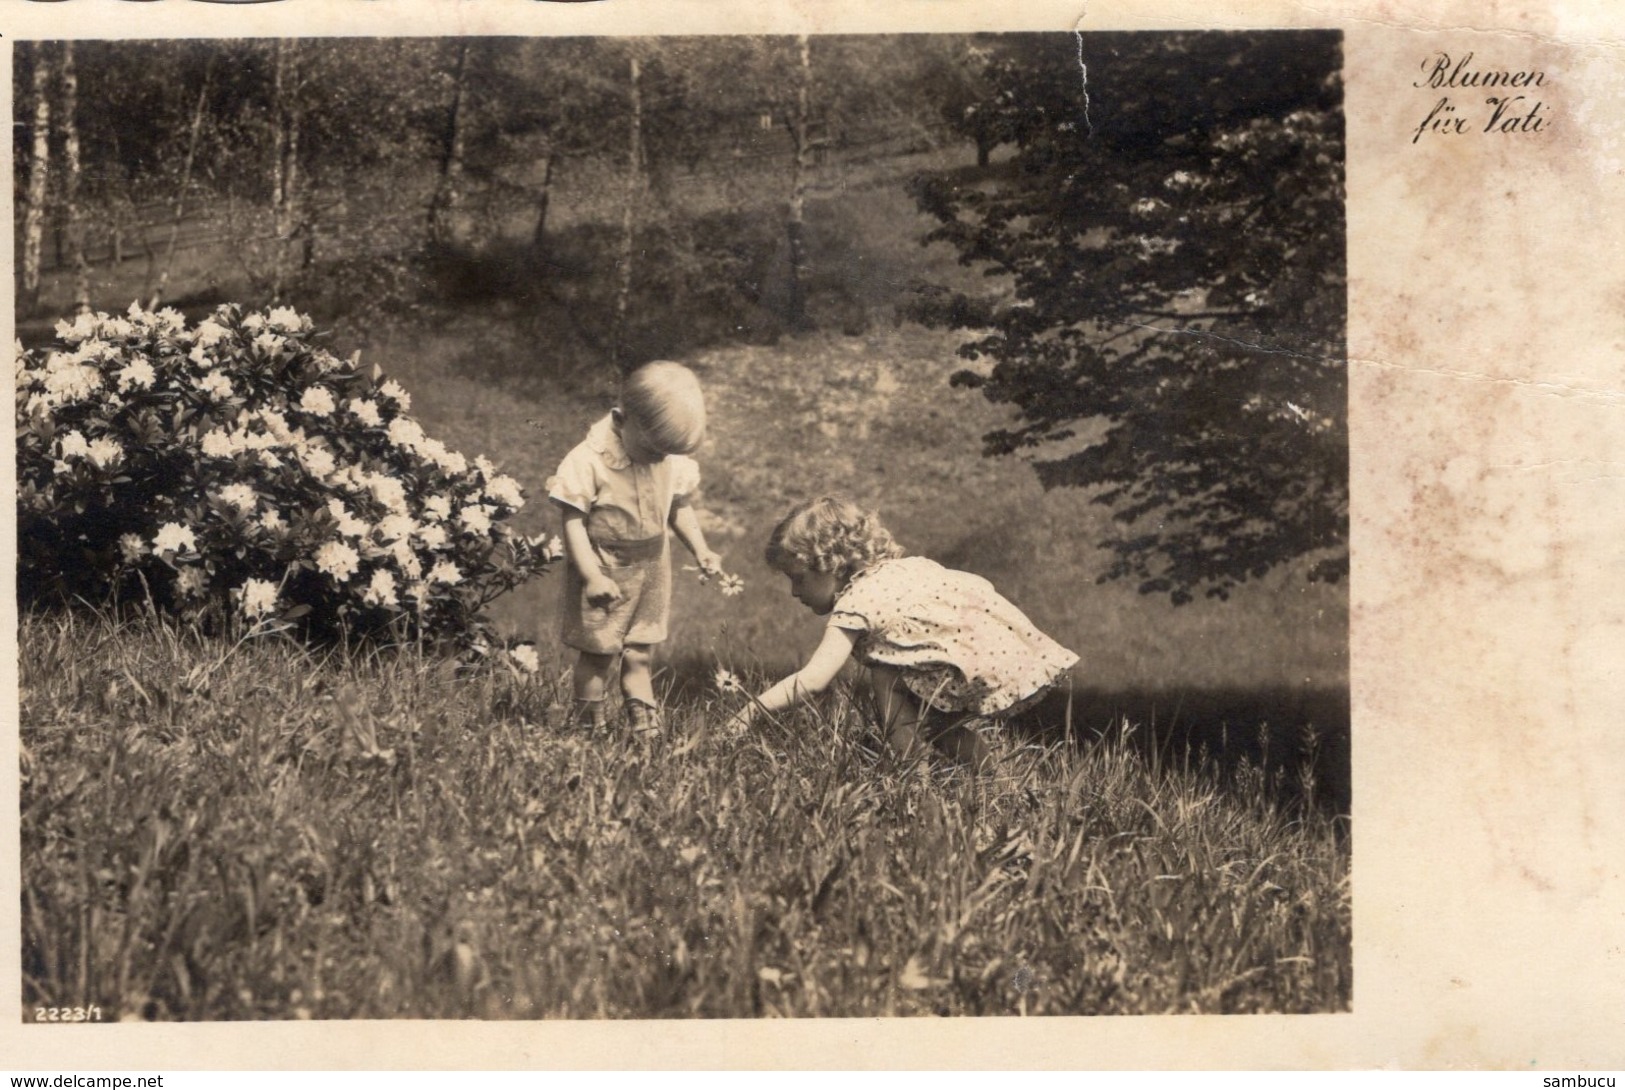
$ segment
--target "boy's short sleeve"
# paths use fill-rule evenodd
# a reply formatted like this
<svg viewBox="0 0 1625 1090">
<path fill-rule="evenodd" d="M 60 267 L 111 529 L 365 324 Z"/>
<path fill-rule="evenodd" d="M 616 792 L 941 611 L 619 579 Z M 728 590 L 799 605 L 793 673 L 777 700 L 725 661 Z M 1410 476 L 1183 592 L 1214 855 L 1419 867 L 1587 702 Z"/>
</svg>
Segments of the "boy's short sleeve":
<svg viewBox="0 0 1625 1090">
<path fill-rule="evenodd" d="M 590 511 L 597 494 L 597 487 L 593 466 L 593 454 L 586 445 L 582 444 L 571 450 L 562 461 L 556 474 L 545 483 L 551 500 L 584 512 Z"/>
<path fill-rule="evenodd" d="M 671 455 L 671 484 L 674 505 L 684 502 L 694 493 L 698 491 L 700 483 L 700 474 L 697 461 L 685 455 Z"/>
</svg>

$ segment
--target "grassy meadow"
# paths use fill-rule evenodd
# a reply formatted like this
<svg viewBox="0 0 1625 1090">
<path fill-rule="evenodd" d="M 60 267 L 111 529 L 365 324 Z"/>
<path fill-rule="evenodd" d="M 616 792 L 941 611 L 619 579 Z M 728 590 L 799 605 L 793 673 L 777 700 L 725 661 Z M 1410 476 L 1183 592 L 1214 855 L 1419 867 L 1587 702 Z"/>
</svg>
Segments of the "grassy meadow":
<svg viewBox="0 0 1625 1090">
<path fill-rule="evenodd" d="M 593 736 L 563 724 L 563 686 L 495 670 L 464 677 L 448 664 L 404 653 L 320 656 L 277 640 L 221 643 L 162 621 L 70 615 L 24 620 L 22 645 L 24 1005 L 95 1003 L 111 1018 L 703 1017 L 1328 1011 L 1350 1003 L 1347 847 L 1323 812 L 1278 806 L 1257 768 L 1225 790 L 1187 768 L 1158 767 L 1116 730 L 1075 743 L 999 740 L 997 771 L 981 776 L 887 759 L 844 690 L 738 741 L 715 734 L 729 701 L 698 693 L 672 703 L 667 732 L 642 742 L 619 731 Z"/>
<path fill-rule="evenodd" d="M 671 637 L 656 659 L 669 725 L 652 740 L 583 732 L 563 722 L 569 657 L 554 645 L 556 581 L 547 578 L 499 603 L 494 617 L 506 639 L 538 641 L 543 667 L 534 677 L 438 660 L 415 651 L 311 651 L 282 638 L 208 639 L 182 622 L 93 610 L 21 619 L 24 1007 L 95 1002 L 118 1018 L 849 1016 L 1333 1011 L 1351 999 L 1345 593 L 1283 570 L 1221 602 L 1173 606 L 1118 584 L 1095 585 L 1110 516 L 1077 491 L 1043 492 L 1026 464 L 980 457 L 979 436 L 1003 418 L 975 392 L 949 388 L 957 338 L 893 319 L 893 306 L 911 281 L 970 277 L 943 252 L 916 244 L 927 225 L 898 186 L 864 174 L 809 205 L 814 330 L 773 329 L 774 251 L 739 250 L 758 302 L 729 311 L 706 303 L 716 285 L 663 283 L 641 294 L 641 343 L 691 365 L 705 381 L 713 426 L 701 458 L 704 527 L 746 592 L 730 599 L 680 572 Z M 876 507 L 907 549 L 984 575 L 1081 659 L 1069 708 L 997 740 L 998 768 L 988 775 L 896 763 L 883 753 L 849 687 L 740 741 L 713 730 L 735 703 L 710 682 L 719 665 L 761 685 L 795 666 L 819 630 L 759 558 L 768 529 L 789 503 L 832 489 Z M 317 312 L 339 353 L 359 350 L 412 392 L 414 415 L 455 450 L 489 455 L 531 493 L 522 529 L 552 528 L 542 484 L 613 395 L 587 330 L 604 307 L 607 275 L 580 272 L 603 232 L 565 221 L 545 269 L 495 251 L 431 270 L 431 303 L 414 317 L 357 323 L 340 308 Z M 716 231 L 769 238 L 771 211 L 717 214 Z M 192 254 L 190 306 L 236 290 Z M 106 310 L 140 287 L 115 278 L 96 287 Z"/>
</svg>

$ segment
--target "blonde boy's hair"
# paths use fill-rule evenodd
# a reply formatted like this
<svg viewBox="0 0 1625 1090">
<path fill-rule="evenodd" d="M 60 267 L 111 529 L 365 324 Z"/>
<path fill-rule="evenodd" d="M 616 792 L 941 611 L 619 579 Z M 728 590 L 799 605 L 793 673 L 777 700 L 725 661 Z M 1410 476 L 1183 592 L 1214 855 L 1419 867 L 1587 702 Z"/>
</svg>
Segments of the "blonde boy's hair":
<svg viewBox="0 0 1625 1090">
<path fill-rule="evenodd" d="M 766 563 L 782 573 L 795 563 L 815 572 L 833 572 L 843 581 L 877 561 L 900 557 L 905 554 L 875 514 L 837 496 L 821 496 L 797 505 L 773 530 L 765 551 Z"/>
<path fill-rule="evenodd" d="M 639 367 L 626 377 L 622 386 L 621 409 L 626 416 L 635 421 L 651 443 L 664 454 L 689 454 L 698 448 L 704 437 L 706 426 L 706 411 L 700 383 L 691 370 L 680 364 L 669 361 L 653 361 Z"/>
</svg>

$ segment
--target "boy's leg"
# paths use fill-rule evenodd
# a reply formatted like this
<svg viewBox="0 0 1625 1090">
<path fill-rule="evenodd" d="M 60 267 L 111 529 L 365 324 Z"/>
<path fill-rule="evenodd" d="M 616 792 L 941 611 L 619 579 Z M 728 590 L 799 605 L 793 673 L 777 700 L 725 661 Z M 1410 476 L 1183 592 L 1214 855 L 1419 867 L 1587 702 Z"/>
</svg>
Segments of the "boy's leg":
<svg viewBox="0 0 1625 1090">
<path fill-rule="evenodd" d="M 628 722 L 634 731 L 642 732 L 660 729 L 652 685 L 651 650 L 648 645 L 628 644 L 623 651 L 621 667 L 621 682 Z"/>
<path fill-rule="evenodd" d="M 870 667 L 872 691 L 881 731 L 896 756 L 904 758 L 917 756 L 923 750 L 923 742 L 919 733 L 920 711 L 918 703 L 903 681 L 901 671 L 885 666 Z"/>
<path fill-rule="evenodd" d="M 629 700 L 636 700 L 650 706 L 656 705 L 652 688 L 651 651 L 648 645 L 627 644 L 622 654 L 621 671 L 621 685 L 624 696 Z"/>
<path fill-rule="evenodd" d="M 606 721 L 605 703 L 607 680 L 613 666 L 614 655 L 581 652 L 573 674 L 573 693 L 575 701 L 575 718 L 579 725 L 602 728 Z"/>
</svg>

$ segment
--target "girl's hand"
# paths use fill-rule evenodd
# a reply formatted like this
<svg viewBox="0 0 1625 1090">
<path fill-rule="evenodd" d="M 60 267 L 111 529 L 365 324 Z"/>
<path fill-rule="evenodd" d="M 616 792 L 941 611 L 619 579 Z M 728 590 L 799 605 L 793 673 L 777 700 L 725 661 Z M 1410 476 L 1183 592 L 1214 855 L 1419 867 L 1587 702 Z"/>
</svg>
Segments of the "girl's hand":
<svg viewBox="0 0 1625 1090">
<path fill-rule="evenodd" d="M 755 708 L 754 703 L 748 703 L 724 722 L 721 728 L 721 732 L 724 737 L 740 737 L 748 732 L 754 717 Z"/>
<path fill-rule="evenodd" d="M 702 574 L 708 577 L 715 577 L 722 574 L 721 559 L 719 555 L 708 550 L 702 550 L 695 553 L 695 559 Z"/>
<path fill-rule="evenodd" d="M 599 576 L 586 578 L 584 582 L 585 594 L 589 605 L 598 608 L 605 608 L 621 600 L 623 595 L 618 585 L 614 580 L 600 574 Z"/>
</svg>

